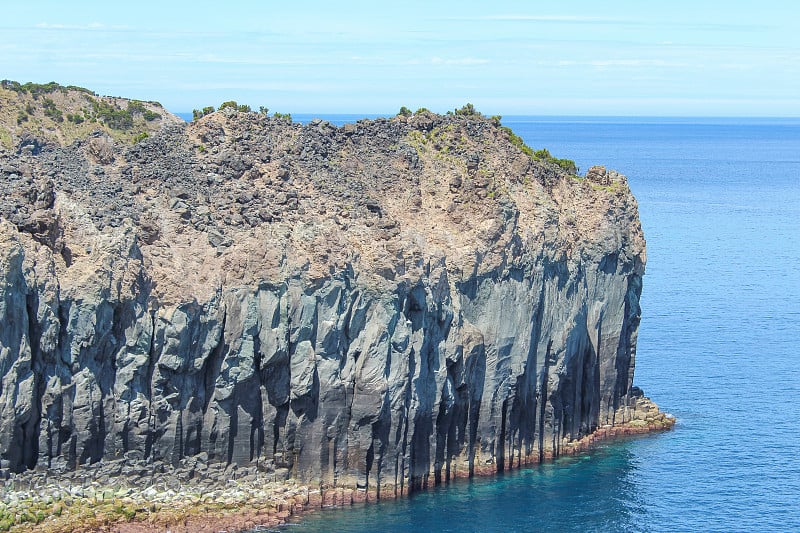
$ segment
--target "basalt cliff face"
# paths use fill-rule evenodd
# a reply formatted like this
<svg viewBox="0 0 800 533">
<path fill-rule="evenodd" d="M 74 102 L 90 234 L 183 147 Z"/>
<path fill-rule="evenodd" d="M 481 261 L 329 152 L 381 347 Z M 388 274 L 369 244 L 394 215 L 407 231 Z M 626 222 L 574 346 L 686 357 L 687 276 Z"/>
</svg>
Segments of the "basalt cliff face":
<svg viewBox="0 0 800 533">
<path fill-rule="evenodd" d="M 199 454 L 213 461 L 273 469 L 310 483 L 366 489 L 393 495 L 460 475 L 506 468 L 560 454 L 573 442 L 604 426 L 627 423 L 648 406 L 632 383 L 645 248 L 634 199 L 623 176 L 596 168 L 585 179 L 570 175 L 547 158 L 539 160 L 498 122 L 476 115 L 435 115 L 426 112 L 335 127 L 321 120 L 302 126 L 285 119 L 225 109 L 188 124 L 166 119 L 135 145 L 100 130 L 66 144 L 61 138 L 6 133 L 13 142 L 0 153 L 0 394 L 0 456 L 3 468 L 18 471 L 39 467 L 63 470 L 116 457 L 170 463 Z"/>
</svg>

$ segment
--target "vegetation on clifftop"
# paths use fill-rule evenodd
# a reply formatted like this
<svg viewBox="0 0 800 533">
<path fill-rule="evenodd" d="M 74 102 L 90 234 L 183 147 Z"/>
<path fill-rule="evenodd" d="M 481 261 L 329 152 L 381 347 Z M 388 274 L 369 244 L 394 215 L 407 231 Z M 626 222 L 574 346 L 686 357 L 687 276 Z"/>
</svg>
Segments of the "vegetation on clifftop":
<svg viewBox="0 0 800 533">
<path fill-rule="evenodd" d="M 221 111 L 227 108 L 235 110 L 239 112 L 247 113 L 252 112 L 251 106 L 244 104 L 240 104 L 233 100 L 222 103 L 217 110 L 214 106 L 207 106 L 200 109 L 193 109 L 193 120 L 195 121 L 200 119 L 217 111 Z M 268 116 L 269 109 L 264 106 L 259 106 L 258 113 L 265 116 Z M 291 114 L 285 114 L 275 113 L 274 117 L 291 119 Z"/>
<path fill-rule="evenodd" d="M 2 101 L 5 114 L 0 113 L 0 124 L 7 125 L 6 131 L 0 133 L 0 143 L 10 149 L 15 142 L 13 137 L 27 131 L 45 137 L 53 134 L 47 131 L 56 130 L 61 142 L 67 142 L 85 135 L 99 126 L 115 138 L 129 142 L 138 142 L 148 137 L 164 116 L 153 109 L 162 109 L 159 103 L 103 97 L 88 89 L 76 86 L 64 86 L 55 82 L 43 83 L 22 83 L 10 80 L 1 80 L 0 88 L 17 94 L 20 98 L 16 104 L 7 98 Z M 573 160 L 554 157 L 546 148 L 534 150 L 509 128 L 501 124 L 501 115 L 486 117 L 469 102 L 445 114 L 468 117 L 490 121 L 508 136 L 508 140 L 531 159 L 556 165 L 571 175 L 577 175 L 579 169 Z M 219 107 L 209 106 L 193 110 L 193 120 L 198 120 L 217 111 L 229 109 L 245 113 L 253 112 L 250 106 L 231 100 L 222 103 Z M 414 112 L 402 105 L 397 115 L 407 118 L 431 112 L 426 108 L 420 108 Z M 292 121 L 292 114 L 275 112 L 273 118 Z M 260 105 L 258 113 L 268 117 L 269 108 Z"/>
<path fill-rule="evenodd" d="M 162 127 L 165 122 L 176 122 L 180 120 L 164 110 L 159 103 L 113 97 L 100 96 L 88 89 L 76 86 L 65 86 L 55 82 L 41 83 L 1 80 L 0 85 L 0 145 L 9 149 L 13 148 L 24 138 L 30 136 L 63 145 L 84 137 L 96 130 L 103 130 L 118 141 L 131 142 Z"/>
<path fill-rule="evenodd" d="M 535 150 L 528 146 L 523 139 L 513 132 L 511 128 L 503 126 L 499 128 L 507 134 L 510 142 L 534 160 L 552 163 L 558 166 L 567 172 L 572 175 L 577 175 L 579 169 L 573 160 L 557 158 L 551 155 L 548 149 L 544 148 Z M 492 118 L 497 118 L 498 122 L 501 117 L 497 116 Z"/>
<path fill-rule="evenodd" d="M 534 160 L 555 164 L 565 171 L 572 175 L 577 175 L 579 169 L 573 160 L 557 158 L 551 155 L 548 149 L 544 148 L 535 150 L 526 144 L 523 139 L 513 132 L 511 128 L 501 125 L 502 116 L 498 115 L 492 115 L 489 119 L 504 132 L 508 135 L 509 141 L 523 152 Z M 487 118 L 487 117 L 478 111 L 470 102 L 448 114 L 477 117 L 480 118 Z"/>
<path fill-rule="evenodd" d="M 0 87 L 9 90 L 20 93 L 27 93 L 32 95 L 35 99 L 44 94 L 51 94 L 57 91 L 64 93 L 71 91 L 81 92 L 95 97 L 97 93 L 85 88 L 71 85 L 67 86 L 63 86 L 55 82 L 51 82 L 43 84 L 29 82 L 22 84 L 12 80 L 5 79 L 0 82 Z"/>
<path fill-rule="evenodd" d="M 545 148 L 535 150 L 526 144 L 523 139 L 513 132 L 511 128 L 501 125 L 502 118 L 500 115 L 486 116 L 476 109 L 474 105 L 470 103 L 466 103 L 463 107 L 455 109 L 446 113 L 447 115 L 464 116 L 490 121 L 503 132 L 507 134 L 510 142 L 524 153 L 534 160 L 554 164 L 562 169 L 572 175 L 577 175 L 579 169 L 573 160 L 567 159 L 556 158 Z M 408 118 L 412 116 L 431 112 L 426 108 L 420 108 L 416 112 L 412 113 L 408 107 L 402 106 L 396 115 Z"/>
</svg>

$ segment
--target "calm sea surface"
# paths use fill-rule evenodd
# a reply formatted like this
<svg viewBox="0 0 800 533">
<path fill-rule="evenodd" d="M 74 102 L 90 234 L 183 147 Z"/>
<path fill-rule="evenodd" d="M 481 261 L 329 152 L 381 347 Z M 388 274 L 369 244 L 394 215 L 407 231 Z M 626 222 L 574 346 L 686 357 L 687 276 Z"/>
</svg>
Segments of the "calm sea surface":
<svg viewBox="0 0 800 533">
<path fill-rule="evenodd" d="M 800 119 L 650 119 L 506 117 L 503 121 L 535 148 L 547 147 L 556 157 L 573 158 L 581 169 L 600 163 L 625 173 L 638 200 L 648 248 L 635 383 L 679 421 L 672 432 L 605 446 L 589 454 L 493 478 L 461 482 L 404 500 L 316 513 L 281 530 L 295 532 L 348 531 L 358 532 L 659 531 L 800 531 L 800 227 Z M 340 124 L 359 117 L 323 117 Z"/>
</svg>

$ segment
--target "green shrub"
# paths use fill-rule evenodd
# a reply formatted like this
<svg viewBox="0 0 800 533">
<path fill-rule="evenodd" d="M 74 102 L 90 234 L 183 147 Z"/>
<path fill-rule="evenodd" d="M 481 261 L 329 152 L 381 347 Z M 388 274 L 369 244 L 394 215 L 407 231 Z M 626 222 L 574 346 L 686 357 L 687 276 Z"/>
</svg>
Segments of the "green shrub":
<svg viewBox="0 0 800 533">
<path fill-rule="evenodd" d="M 510 142 L 524 153 L 533 159 L 539 161 L 549 162 L 558 166 L 567 172 L 573 175 L 577 174 L 578 168 L 573 160 L 567 159 L 561 159 L 553 157 L 549 150 L 545 148 L 534 150 L 525 143 L 522 138 L 517 135 L 509 128 L 501 125 L 499 129 L 507 134 Z M 499 116 L 497 122 L 499 124 Z"/>
<path fill-rule="evenodd" d="M 218 110 L 221 111 L 226 108 L 238 109 L 238 103 L 235 101 L 225 101 L 227 102 L 223 102 L 219 107 Z"/>
<path fill-rule="evenodd" d="M 124 516 L 126 520 L 130 521 L 134 518 L 136 514 L 136 510 L 125 507 L 120 504 L 114 506 L 113 510 L 115 514 Z"/>
<path fill-rule="evenodd" d="M 269 110 L 267 107 L 263 106 L 259 106 L 259 113 L 267 117 Z"/>
<path fill-rule="evenodd" d="M 93 110 L 93 117 L 91 118 L 102 120 L 104 124 L 114 129 L 127 130 L 133 127 L 133 115 L 130 110 L 121 108 L 101 100 L 91 99 Z M 138 108 L 134 104 L 134 109 Z"/>
<path fill-rule="evenodd" d="M 577 166 L 573 160 L 567 159 L 563 159 L 553 158 L 552 161 L 560 167 L 567 172 L 572 175 L 577 175 L 579 170 Z"/>
<path fill-rule="evenodd" d="M 416 115 L 424 113 L 430 113 L 429 109 L 428 109 L 424 107 L 420 107 L 422 108 L 417 109 L 414 114 Z"/>
<path fill-rule="evenodd" d="M 67 120 L 76 124 L 80 124 L 84 122 L 85 118 L 81 114 L 75 113 L 77 114 L 67 114 L 66 117 Z"/>
<path fill-rule="evenodd" d="M 236 110 L 240 112 L 250 112 L 251 110 L 250 106 L 245 104 L 239 104 L 235 101 L 226 101 L 219 106 L 219 110 L 222 110 L 226 108 L 231 108 Z"/>
<path fill-rule="evenodd" d="M 198 120 L 203 117 L 211 114 L 215 112 L 215 106 L 207 106 L 199 110 L 194 108 L 193 112 L 193 120 Z"/>
<path fill-rule="evenodd" d="M 0 87 L 7 90 L 11 90 L 17 92 L 22 92 L 20 83 L 15 81 L 5 79 L 0 82 Z"/>
<path fill-rule="evenodd" d="M 57 108 L 55 102 L 49 98 L 44 98 L 43 103 L 44 115 L 58 122 L 63 122 L 64 119 L 62 111 Z"/>
<path fill-rule="evenodd" d="M 283 113 L 275 112 L 273 116 L 276 118 L 288 120 L 290 122 L 292 122 L 292 117 L 290 113 Z"/>
<path fill-rule="evenodd" d="M 408 117 L 412 115 L 412 113 L 410 109 L 405 106 L 402 106 L 399 111 L 397 115 L 402 116 Z"/>
<path fill-rule="evenodd" d="M 540 149 L 535 151 L 533 156 L 536 160 L 549 162 L 555 164 L 570 174 L 577 174 L 578 168 L 573 160 L 556 158 L 552 156 L 548 149 Z"/>
<path fill-rule="evenodd" d="M 143 102 L 137 100 L 133 100 L 128 103 L 127 110 L 129 112 L 132 114 L 144 114 L 147 110 L 143 103 Z"/>
<path fill-rule="evenodd" d="M 152 121 L 161 118 L 161 115 L 150 110 L 146 108 L 143 102 L 137 100 L 133 100 L 128 103 L 127 111 L 133 116 L 138 114 L 142 116 L 146 121 Z"/>
<path fill-rule="evenodd" d="M 148 138 L 149 136 L 148 132 L 145 131 L 138 134 L 133 137 L 133 143 L 136 144 Z"/>
<path fill-rule="evenodd" d="M 455 109 L 454 113 L 457 115 L 482 117 L 483 115 L 475 109 L 472 103 L 467 103 L 459 109 Z"/>
<path fill-rule="evenodd" d="M 515 134 L 510 128 L 501 125 L 500 130 L 504 132 L 508 135 L 509 140 L 512 144 L 518 148 L 531 158 L 535 158 L 533 150 L 524 142 L 522 138 Z"/>
<path fill-rule="evenodd" d="M 133 117 L 125 110 L 120 109 L 111 111 L 100 116 L 109 127 L 116 129 L 125 130 L 130 129 L 133 125 Z"/>
</svg>

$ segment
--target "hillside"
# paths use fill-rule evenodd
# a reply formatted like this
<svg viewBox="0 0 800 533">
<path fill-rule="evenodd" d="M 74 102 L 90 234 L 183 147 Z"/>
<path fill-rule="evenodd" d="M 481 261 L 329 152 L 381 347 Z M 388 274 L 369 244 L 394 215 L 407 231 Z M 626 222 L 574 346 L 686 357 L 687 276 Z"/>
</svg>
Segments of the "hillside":
<svg viewBox="0 0 800 533">
<path fill-rule="evenodd" d="M 129 142 L 145 133 L 157 131 L 167 124 L 178 123 L 180 119 L 171 114 L 155 102 L 146 102 L 121 98 L 100 96 L 87 89 L 71 86 L 62 86 L 54 82 L 46 84 L 20 83 L 4 79 L 0 84 L 0 145 L 7 149 L 18 147 L 24 139 L 36 138 L 40 142 L 47 142 L 65 146 L 99 129 L 117 140 Z"/>
</svg>

